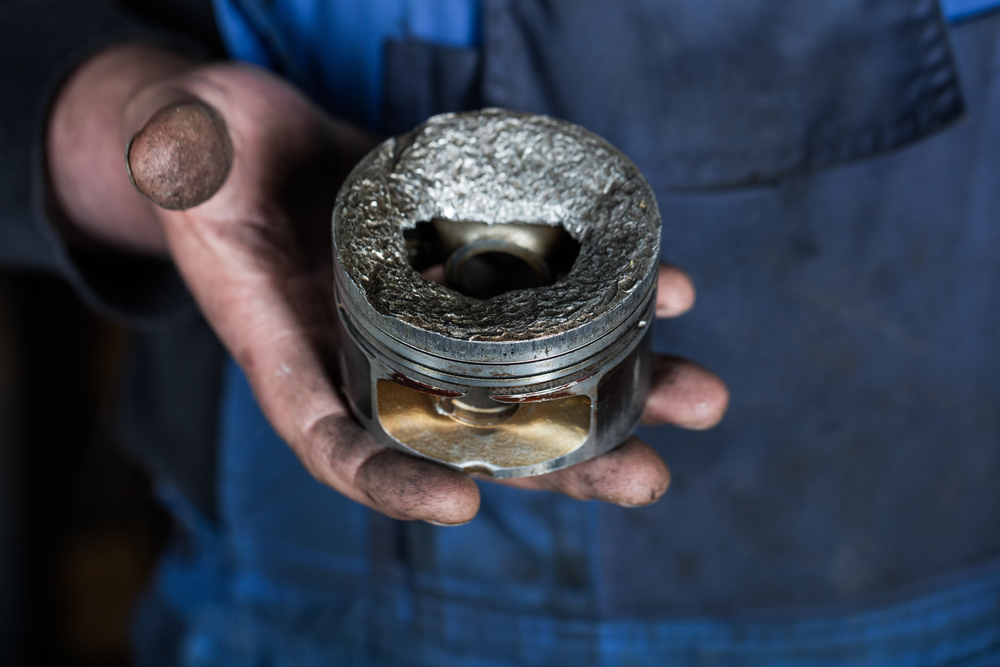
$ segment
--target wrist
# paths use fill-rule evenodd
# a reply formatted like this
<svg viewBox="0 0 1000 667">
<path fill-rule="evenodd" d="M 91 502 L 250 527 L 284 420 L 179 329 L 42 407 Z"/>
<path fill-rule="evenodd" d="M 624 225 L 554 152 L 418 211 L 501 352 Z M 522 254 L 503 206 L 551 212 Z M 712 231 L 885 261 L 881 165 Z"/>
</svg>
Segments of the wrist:
<svg viewBox="0 0 1000 667">
<path fill-rule="evenodd" d="M 72 235 L 85 237 L 90 241 L 136 253 L 166 256 L 168 251 L 164 232 L 156 208 L 132 187 L 126 168 L 125 145 L 130 135 L 145 119 L 136 117 L 139 112 L 133 102 L 160 81 L 183 73 L 195 66 L 194 62 L 170 52 L 142 45 L 123 45 L 106 49 L 87 60 L 66 80 L 55 99 L 49 116 L 46 140 L 46 156 L 53 198 Z"/>
</svg>

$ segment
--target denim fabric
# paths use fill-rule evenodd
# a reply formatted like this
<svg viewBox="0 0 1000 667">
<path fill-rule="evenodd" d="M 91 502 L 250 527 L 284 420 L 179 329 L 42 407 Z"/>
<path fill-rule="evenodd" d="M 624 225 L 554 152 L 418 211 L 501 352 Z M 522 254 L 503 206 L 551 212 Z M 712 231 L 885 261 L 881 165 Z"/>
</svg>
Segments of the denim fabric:
<svg viewBox="0 0 1000 667">
<path fill-rule="evenodd" d="M 416 39 L 446 47 L 475 47 L 479 44 L 481 19 L 479 0 L 272 0 L 213 0 L 219 28 L 230 54 L 235 58 L 275 70 L 289 78 L 336 114 L 373 129 L 380 129 L 386 42 Z"/>
<path fill-rule="evenodd" d="M 961 21 L 976 17 L 987 12 L 995 10 L 1000 4 L 997 0 L 941 0 L 941 4 L 944 15 L 951 21 Z"/>
<path fill-rule="evenodd" d="M 561 115 L 611 136 L 651 179 L 664 217 L 663 257 L 689 269 L 700 292 L 693 314 L 657 327 L 656 350 L 690 356 L 719 372 L 732 388 L 733 406 L 723 426 L 702 434 L 663 427 L 639 431 L 673 467 L 674 488 L 656 505 L 634 511 L 483 484 L 482 511 L 471 524 L 451 529 L 387 520 L 313 482 L 265 423 L 239 370 L 228 368 L 220 436 L 218 525 L 206 523 L 181 500 L 173 501 L 190 541 L 165 561 L 156 598 L 180 618 L 184 664 L 540 665 L 723 664 L 1000 665 L 1000 486 L 1000 345 L 1000 74 L 1000 21 L 993 13 L 946 31 L 935 4 L 921 0 L 810 2 L 828 21 L 797 12 L 797 3 L 698 2 L 485 0 L 483 41 L 478 50 L 411 39 L 403 49 L 386 48 L 384 98 L 356 107 L 368 122 L 398 128 L 442 107 L 481 101 Z M 816 64 L 804 74 L 788 62 L 756 57 L 776 44 Z M 302 77 L 308 59 L 276 68 Z M 791 124 L 757 122 L 776 108 Z M 821 128 L 800 142 L 788 131 Z M 748 31 L 760 50 L 738 42 Z"/>
<path fill-rule="evenodd" d="M 154 599 L 180 619 L 181 641 L 159 652 L 176 651 L 176 664 L 187 666 L 353 665 L 450 667 L 524 665 L 579 667 L 593 665 L 807 665 L 980 666 L 1000 664 L 1000 561 L 865 606 L 785 613 L 647 618 L 608 617 L 602 614 L 598 565 L 561 567 L 559 553 L 598 557 L 594 506 L 544 494 L 521 493 L 484 483 L 483 508 L 478 520 L 457 529 L 391 522 L 351 503 L 312 480 L 266 423 L 240 370 L 230 362 L 223 419 L 224 467 L 222 513 L 230 519 L 220 527 L 203 518 L 181 497 L 167 490 L 164 498 L 184 526 L 186 538 L 169 554 L 160 570 Z"/>
</svg>

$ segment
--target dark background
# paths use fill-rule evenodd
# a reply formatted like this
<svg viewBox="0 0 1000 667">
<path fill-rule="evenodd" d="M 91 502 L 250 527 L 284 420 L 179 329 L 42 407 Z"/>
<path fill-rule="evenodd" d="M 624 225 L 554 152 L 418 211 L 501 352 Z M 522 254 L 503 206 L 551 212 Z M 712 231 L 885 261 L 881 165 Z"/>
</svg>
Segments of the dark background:
<svg viewBox="0 0 1000 667">
<path fill-rule="evenodd" d="M 63 282 L 49 276 L 0 272 L 0 664 L 11 667 L 22 665 L 128 666 L 128 619 L 152 573 L 156 556 L 168 532 L 168 520 L 153 500 L 148 478 L 117 446 L 113 419 L 117 384 L 128 336 L 126 330 L 90 312 Z"/>
</svg>

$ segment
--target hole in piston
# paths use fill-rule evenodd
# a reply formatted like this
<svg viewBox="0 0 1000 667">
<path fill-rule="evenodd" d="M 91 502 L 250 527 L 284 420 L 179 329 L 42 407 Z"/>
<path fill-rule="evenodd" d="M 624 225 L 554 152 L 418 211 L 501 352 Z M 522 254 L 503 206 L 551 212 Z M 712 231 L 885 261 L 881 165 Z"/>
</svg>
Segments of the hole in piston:
<svg viewBox="0 0 1000 667">
<path fill-rule="evenodd" d="M 570 273 L 579 251 L 579 244 L 560 226 L 520 223 L 492 224 L 436 218 L 428 222 L 422 222 L 403 233 L 410 265 L 426 279 L 439 283 L 472 298 L 487 299 L 514 290 L 537 288 L 556 283 Z"/>
<path fill-rule="evenodd" d="M 476 240 L 461 247 L 448 258 L 445 264 L 446 283 L 465 295 L 481 299 L 487 299 L 509 291 L 535 288 L 552 284 L 552 276 L 544 259 L 531 251 L 504 240 L 487 238 Z"/>
</svg>

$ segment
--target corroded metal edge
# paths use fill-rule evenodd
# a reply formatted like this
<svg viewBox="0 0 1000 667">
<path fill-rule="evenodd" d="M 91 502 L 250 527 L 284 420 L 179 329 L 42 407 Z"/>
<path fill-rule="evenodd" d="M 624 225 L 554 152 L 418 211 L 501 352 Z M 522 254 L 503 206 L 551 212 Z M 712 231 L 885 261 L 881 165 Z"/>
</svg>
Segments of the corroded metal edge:
<svg viewBox="0 0 1000 667">
<path fill-rule="evenodd" d="M 587 344 L 615 329 L 640 307 L 655 286 L 660 220 L 653 192 L 635 166 L 613 146 L 582 128 L 556 119 L 498 110 L 438 116 L 407 136 L 383 142 L 355 168 L 340 191 L 334 213 L 334 244 L 339 285 L 350 309 L 401 343 L 469 360 L 515 362 L 559 354 Z M 492 224 L 519 222 L 563 225 L 581 246 L 576 265 L 566 278 L 549 287 L 511 292 L 481 302 L 421 278 L 407 263 L 402 231 L 432 217 L 480 221 Z"/>
</svg>

